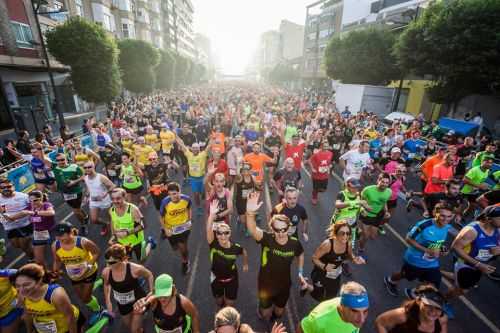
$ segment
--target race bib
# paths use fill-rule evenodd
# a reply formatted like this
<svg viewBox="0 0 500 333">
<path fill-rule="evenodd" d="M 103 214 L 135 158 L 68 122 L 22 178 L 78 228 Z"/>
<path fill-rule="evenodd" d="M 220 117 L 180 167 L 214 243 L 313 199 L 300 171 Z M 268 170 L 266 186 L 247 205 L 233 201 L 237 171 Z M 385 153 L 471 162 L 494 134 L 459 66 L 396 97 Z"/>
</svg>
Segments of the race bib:
<svg viewBox="0 0 500 333">
<path fill-rule="evenodd" d="M 335 150 L 340 150 L 340 144 L 336 143 L 332 145 L 332 149 Z"/>
<path fill-rule="evenodd" d="M 174 227 L 172 229 L 172 234 L 175 235 L 180 234 L 186 231 L 191 229 L 192 224 L 191 221 L 189 221 L 185 223 Z"/>
<path fill-rule="evenodd" d="M 478 253 L 475 258 L 476 259 L 482 262 L 486 262 L 490 260 L 493 256 L 490 251 L 489 249 L 479 249 Z"/>
<path fill-rule="evenodd" d="M 156 332 L 159 333 L 183 333 L 182 328 L 182 326 L 179 326 L 172 330 L 165 330 L 158 327 L 157 328 Z"/>
<path fill-rule="evenodd" d="M 409 159 L 413 159 L 414 158 L 416 154 L 414 153 L 408 153 L 408 157 Z"/>
<path fill-rule="evenodd" d="M 318 170 L 319 173 L 327 173 L 329 169 L 328 167 L 319 167 Z"/>
<path fill-rule="evenodd" d="M 426 253 L 424 253 L 424 256 L 423 254 L 422 259 L 426 261 L 433 262 L 437 260 L 437 258 Z"/>
<path fill-rule="evenodd" d="M 193 165 L 191 165 L 190 168 L 191 172 L 194 173 L 199 173 L 201 169 L 199 165 L 195 164 Z"/>
<path fill-rule="evenodd" d="M 34 230 L 33 237 L 34 240 L 37 241 L 43 241 L 48 240 L 50 239 L 50 235 L 48 230 L 39 230 L 41 231 Z"/>
<path fill-rule="evenodd" d="M 34 174 L 34 178 L 37 179 L 45 179 L 46 177 L 44 172 L 35 172 Z"/>
<path fill-rule="evenodd" d="M 242 191 L 242 195 L 241 195 L 243 199 L 247 199 L 249 194 L 254 190 L 252 189 L 243 189 Z"/>
<path fill-rule="evenodd" d="M 57 333 L 57 326 L 55 321 L 54 320 L 46 321 L 40 322 L 42 321 L 35 321 L 34 319 L 33 323 L 37 332 L 40 333 Z"/>
<path fill-rule="evenodd" d="M 85 262 L 81 262 L 83 263 L 75 264 L 71 264 L 65 265 L 66 271 L 70 279 L 75 280 L 80 278 L 86 273 L 88 268 L 88 264 Z"/>
<path fill-rule="evenodd" d="M 126 177 L 124 180 L 125 183 L 133 183 L 135 181 L 134 178 L 135 177 Z"/>
<path fill-rule="evenodd" d="M 41 222 L 42 220 L 41 216 L 32 216 L 31 218 L 31 222 L 36 223 Z"/>
<path fill-rule="evenodd" d="M 135 295 L 134 290 L 132 290 L 128 292 L 123 293 L 113 290 L 113 296 L 117 303 L 121 305 L 126 305 L 134 302 L 135 300 Z"/>
<path fill-rule="evenodd" d="M 334 269 L 334 270 L 327 272 L 326 273 L 326 277 L 330 279 L 337 279 L 340 275 L 342 272 L 342 267 L 340 264 L 339 266 Z"/>
<path fill-rule="evenodd" d="M 73 200 L 77 198 L 78 196 L 78 194 L 76 193 L 63 193 L 64 200 L 67 201 Z"/>
<path fill-rule="evenodd" d="M 292 226 L 289 227 L 288 234 L 290 236 L 294 235 L 296 231 L 297 227 L 292 225 Z"/>
<path fill-rule="evenodd" d="M 107 169 L 108 176 L 113 177 L 115 177 L 117 174 L 116 170 L 111 169 Z"/>
</svg>

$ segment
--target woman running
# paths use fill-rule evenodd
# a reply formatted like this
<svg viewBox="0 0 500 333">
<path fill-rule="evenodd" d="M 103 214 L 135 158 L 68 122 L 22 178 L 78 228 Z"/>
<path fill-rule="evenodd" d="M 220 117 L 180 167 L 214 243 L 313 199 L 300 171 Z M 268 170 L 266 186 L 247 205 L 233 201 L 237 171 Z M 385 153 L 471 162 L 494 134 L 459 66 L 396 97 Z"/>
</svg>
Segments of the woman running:
<svg viewBox="0 0 500 333">
<path fill-rule="evenodd" d="M 246 226 L 246 208 L 247 198 L 250 193 L 257 190 L 256 185 L 254 178 L 251 173 L 251 165 L 248 163 L 243 163 L 241 170 L 237 169 L 236 173 L 237 172 L 235 180 L 233 184 L 233 190 L 235 201 L 236 210 L 240 221 L 243 226 Z"/>
<path fill-rule="evenodd" d="M 33 232 L 33 238 L 32 243 L 33 247 L 34 259 L 37 264 L 44 266 L 46 261 L 45 254 L 45 250 L 46 246 L 51 244 L 52 240 L 51 230 L 55 223 L 55 211 L 53 205 L 49 202 L 46 194 L 38 190 L 36 190 L 29 193 L 29 197 L 30 203 L 27 208 L 34 231 Z"/>
<path fill-rule="evenodd" d="M 105 257 L 107 265 L 102 271 L 102 275 L 104 282 L 104 296 L 108 313 L 115 317 L 111 297 L 116 301 L 119 312 L 125 324 L 131 333 L 139 333 L 143 331 L 142 314 L 134 310 L 134 304 L 140 299 L 151 295 L 146 293 L 141 285 L 140 278 L 146 280 L 150 291 L 155 290 L 154 287 L 153 273 L 141 265 L 129 262 L 128 260 L 126 247 L 120 244 L 114 244 L 107 249 L 105 253 Z"/>
<path fill-rule="evenodd" d="M 53 274 L 58 276 L 62 265 L 66 271 L 66 274 L 70 280 L 78 298 L 95 314 L 101 311 L 101 307 L 96 297 L 92 295 L 93 287 L 97 279 L 98 269 L 97 261 L 100 254 L 100 250 L 94 242 L 86 238 L 77 235 L 77 229 L 67 222 L 63 222 L 56 225 L 53 230 L 56 236 L 56 240 L 52 245 L 52 253 L 54 258 L 53 269 Z"/>
<path fill-rule="evenodd" d="M 161 274 L 156 279 L 154 283 L 154 294 L 148 296 L 138 300 L 134 306 L 135 312 L 141 315 L 149 308 L 152 309 L 156 332 L 187 333 L 200 333 L 200 327 L 198 310 L 192 302 L 186 297 L 178 292 L 174 284 L 171 276 L 167 274 Z"/>
<path fill-rule="evenodd" d="M 17 306 L 17 291 L 12 284 L 10 279 L 16 274 L 17 270 L 11 269 L 0 269 L 0 332 L 5 333 L 17 333 L 21 322 L 21 317 L 23 314 L 23 309 Z"/>
<path fill-rule="evenodd" d="M 216 313 L 214 323 L 214 330 L 209 333 L 254 333 L 253 329 L 247 324 L 241 322 L 241 316 L 239 312 L 233 307 L 228 306 L 221 309 Z M 286 329 L 283 323 L 274 323 L 270 333 L 286 333 Z"/>
<path fill-rule="evenodd" d="M 207 222 L 206 231 L 206 235 L 210 250 L 210 259 L 212 264 L 210 277 L 212 292 L 219 307 L 230 306 L 234 304 L 237 297 L 239 281 L 238 280 L 238 271 L 235 263 L 239 255 L 243 255 L 243 271 L 248 272 L 248 256 L 246 250 L 241 247 L 238 243 L 234 243 L 230 241 L 231 229 L 229 225 L 225 223 L 214 223 L 217 213 L 219 205 L 218 199 L 210 203 L 210 213 Z"/>
</svg>

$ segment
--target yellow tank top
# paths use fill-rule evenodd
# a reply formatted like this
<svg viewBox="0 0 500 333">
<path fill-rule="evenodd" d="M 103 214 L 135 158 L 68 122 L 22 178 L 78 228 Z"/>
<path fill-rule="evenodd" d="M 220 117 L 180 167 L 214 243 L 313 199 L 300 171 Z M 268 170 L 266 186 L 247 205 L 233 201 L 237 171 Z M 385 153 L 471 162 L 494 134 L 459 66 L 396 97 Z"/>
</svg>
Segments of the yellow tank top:
<svg viewBox="0 0 500 333">
<path fill-rule="evenodd" d="M 11 270 L 5 269 L 0 270 L 0 318 L 6 316 L 11 310 L 15 308 L 17 304 L 16 300 L 17 292 L 10 282 L 9 277 Z"/>
<path fill-rule="evenodd" d="M 133 154 L 132 146 L 133 142 L 132 140 L 128 139 L 122 139 L 121 142 L 122 146 L 124 151 L 128 152 L 129 154 Z"/>
<path fill-rule="evenodd" d="M 74 247 L 70 250 L 65 250 L 60 242 L 61 241 L 56 241 L 56 254 L 61 261 L 65 267 L 68 276 L 71 280 L 75 281 L 79 281 L 88 277 L 97 271 L 97 263 L 94 263 L 90 269 L 88 269 L 88 263 L 92 258 L 92 254 L 87 250 L 83 248 L 82 242 L 83 238 L 78 236 L 75 239 L 75 243 Z"/>
<path fill-rule="evenodd" d="M 25 311 L 32 316 L 36 332 L 41 333 L 65 333 L 69 331 L 68 321 L 64 314 L 56 309 L 56 308 L 52 303 L 52 297 L 53 293 L 56 289 L 62 287 L 57 284 L 49 284 L 45 295 L 40 300 L 34 301 L 27 298 L 24 301 Z M 76 306 L 72 305 L 73 313 L 77 319 L 79 315 L 79 310 Z"/>
<path fill-rule="evenodd" d="M 160 141 L 157 135 L 155 134 L 145 134 L 144 136 L 146 144 L 152 147 L 155 151 L 159 151 L 161 147 Z"/>
<path fill-rule="evenodd" d="M 75 154 L 74 158 L 74 162 L 78 165 L 81 166 L 85 163 L 89 161 L 89 158 L 87 154 L 83 152 L 84 153 L 79 153 Z"/>
</svg>

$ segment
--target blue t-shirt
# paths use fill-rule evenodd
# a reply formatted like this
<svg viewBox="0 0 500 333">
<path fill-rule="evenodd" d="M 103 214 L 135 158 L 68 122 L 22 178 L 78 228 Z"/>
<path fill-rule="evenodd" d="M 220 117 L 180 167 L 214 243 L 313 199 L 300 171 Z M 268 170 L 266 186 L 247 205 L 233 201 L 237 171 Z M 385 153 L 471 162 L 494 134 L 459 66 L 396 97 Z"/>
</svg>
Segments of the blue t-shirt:
<svg viewBox="0 0 500 333">
<path fill-rule="evenodd" d="M 403 153 L 404 151 L 403 157 L 406 159 L 413 159 L 417 156 L 415 155 L 420 155 L 421 152 L 424 147 L 420 140 L 410 139 L 409 139 L 404 142 L 403 149 Z"/>
<path fill-rule="evenodd" d="M 369 146 L 369 154 L 371 158 L 375 160 L 379 158 L 380 158 L 381 146 L 381 141 L 378 139 L 374 139 L 370 141 Z"/>
<path fill-rule="evenodd" d="M 424 247 L 429 248 L 440 248 L 446 240 L 448 234 L 448 230 L 452 227 L 448 224 L 443 227 L 439 227 L 435 224 L 434 219 L 428 219 L 417 222 L 411 229 L 406 236 L 412 239 Z M 423 252 L 411 246 L 409 246 L 405 252 L 404 259 L 410 265 L 422 268 L 434 268 L 439 267 L 439 258 L 434 258 L 429 256 Z"/>
<path fill-rule="evenodd" d="M 253 141 L 251 142 L 257 141 L 259 137 L 259 133 L 253 130 L 252 130 L 247 129 L 243 131 L 243 134 L 246 140 L 249 141 Z"/>
</svg>

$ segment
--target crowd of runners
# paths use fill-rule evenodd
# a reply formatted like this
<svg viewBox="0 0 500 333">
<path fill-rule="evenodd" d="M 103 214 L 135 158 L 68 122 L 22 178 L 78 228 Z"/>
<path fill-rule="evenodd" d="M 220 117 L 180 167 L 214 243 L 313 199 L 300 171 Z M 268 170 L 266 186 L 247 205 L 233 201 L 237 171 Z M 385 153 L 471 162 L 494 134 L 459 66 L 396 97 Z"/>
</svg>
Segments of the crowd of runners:
<svg viewBox="0 0 500 333">
<path fill-rule="evenodd" d="M 435 140 L 436 126 L 417 119 L 408 124 L 397 120 L 388 125 L 368 112 L 351 113 L 349 109 L 336 111 L 334 100 L 317 94 L 294 94 L 279 90 L 249 86 L 219 85 L 132 98 L 111 104 L 107 122 L 86 121 L 84 129 L 92 137 L 93 147 L 82 146 L 80 138 L 38 140 L 29 144 L 30 153 L 7 147 L 9 154 L 30 164 L 36 187 L 28 193 L 17 192 L 9 179 L 0 178 L 0 220 L 10 247 L 23 251 L 31 262 L 15 269 L 0 269 L 0 332 L 17 332 L 23 324 L 30 333 L 99 332 L 119 316 L 131 333 L 144 332 L 144 313 L 151 313 L 157 333 L 201 332 L 197 301 L 180 293 L 168 271 L 155 276 L 148 267 L 148 257 L 163 255 L 155 252 L 158 242 L 167 241 L 179 257 L 169 256 L 167 260 L 178 261 L 183 275 L 191 274 L 189 237 L 192 229 L 201 228 L 209 247 L 210 273 L 211 291 L 218 310 L 214 320 L 213 332 L 254 332 L 235 307 L 239 283 L 238 271 L 249 271 L 248 256 L 261 256 L 257 282 L 258 316 L 275 333 L 286 332 L 282 319 L 293 283 L 298 284 L 301 296 L 320 302 L 298 323 L 297 333 L 357 333 L 368 316 L 376 316 L 376 332 L 448 332 L 448 320 L 454 316 L 450 303 L 478 284 L 483 274 L 497 280 L 499 276 L 491 262 L 500 252 L 499 171 L 492 172 L 498 143 L 489 138 L 455 137 L 456 145 L 443 145 Z M 350 265 L 362 265 L 369 271 L 370 244 L 383 235 L 402 196 L 408 211 L 418 209 L 423 217 L 406 234 L 407 249 L 402 254 L 401 270 L 380 277 L 391 296 L 399 296 L 398 281 L 419 280 L 415 288 L 403 290 L 408 300 L 402 306 L 380 314 L 370 313 L 369 287 L 353 281 L 342 283 L 342 276 L 353 279 Z M 335 197 L 326 198 L 332 208 L 330 220 L 313 221 L 299 199 L 317 206 L 335 172 L 342 175 L 343 188 Z M 79 223 L 57 221 L 55 204 L 49 200 L 60 194 Z M 326 234 L 313 253 L 305 253 L 302 244 L 311 240 L 311 224 L 321 225 Z M 255 240 L 259 247 L 244 248 L 230 237 L 236 228 Z M 454 272 L 440 270 L 440 257 L 454 256 Z M 94 227 L 109 245 L 101 249 L 88 233 Z M 146 220 L 142 214 L 151 202 L 158 212 L 156 220 Z M 265 213 L 261 207 L 267 190 L 271 192 L 272 210 Z M 312 192 L 305 192 L 302 179 L 306 170 L 312 179 Z M 441 285 L 442 277 L 452 281 L 453 288 L 444 291 Z M 418 177 L 422 184 L 410 186 L 407 177 Z M 460 232 L 452 239 L 448 232 L 453 224 Z M 304 261 L 313 261 L 313 271 L 304 271 Z M 161 226 L 161 235 L 149 231 L 152 224 Z M 62 278 L 71 281 L 71 288 L 61 286 Z"/>
</svg>

